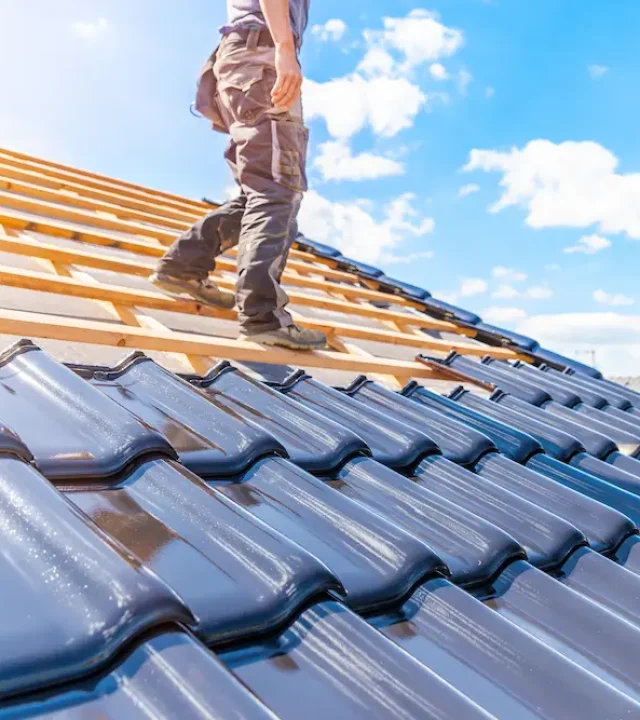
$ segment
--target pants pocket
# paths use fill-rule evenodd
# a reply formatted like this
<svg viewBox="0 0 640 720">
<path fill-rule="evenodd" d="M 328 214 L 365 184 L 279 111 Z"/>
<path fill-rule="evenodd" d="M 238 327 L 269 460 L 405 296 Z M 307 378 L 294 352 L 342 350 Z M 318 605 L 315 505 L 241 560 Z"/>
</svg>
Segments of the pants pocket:
<svg viewBox="0 0 640 720">
<path fill-rule="evenodd" d="M 234 121 L 247 125 L 253 125 L 267 112 L 272 108 L 270 93 L 275 81 L 269 68 L 261 65 L 246 65 L 221 72 L 218 84 L 218 90 L 221 101 L 226 107 Z"/>
<path fill-rule="evenodd" d="M 288 119 L 272 119 L 272 172 L 274 181 L 295 192 L 302 193 L 306 192 L 308 188 L 306 173 L 306 167 L 308 143 L 308 129 L 300 122 Z"/>
</svg>

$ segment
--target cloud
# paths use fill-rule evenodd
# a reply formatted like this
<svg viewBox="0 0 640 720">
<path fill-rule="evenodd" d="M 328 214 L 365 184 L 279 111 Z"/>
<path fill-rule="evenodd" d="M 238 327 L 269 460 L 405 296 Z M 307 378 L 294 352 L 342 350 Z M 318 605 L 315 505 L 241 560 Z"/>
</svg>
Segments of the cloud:
<svg viewBox="0 0 640 720">
<path fill-rule="evenodd" d="M 527 274 L 519 270 L 503 266 L 495 266 L 492 271 L 492 276 L 497 279 L 507 283 L 521 282 L 527 279 Z"/>
<path fill-rule="evenodd" d="M 611 241 L 605 238 L 595 234 L 581 237 L 576 245 L 565 248 L 564 252 L 568 254 L 577 253 L 581 253 L 593 255 L 603 250 L 608 248 L 612 245 Z"/>
<path fill-rule="evenodd" d="M 588 72 L 592 79 L 599 79 L 609 72 L 609 67 L 601 65 L 595 64 L 588 66 Z"/>
<path fill-rule="evenodd" d="M 461 299 L 486 293 L 489 287 L 488 282 L 482 278 L 466 277 L 459 278 L 459 286 L 457 290 L 450 292 L 440 292 L 436 293 L 436 297 L 448 302 L 454 303 Z"/>
<path fill-rule="evenodd" d="M 431 259 L 435 256 L 433 251 L 421 251 L 423 252 L 407 253 L 409 254 L 385 256 L 385 262 L 388 264 L 410 264 L 417 261 L 425 259 Z"/>
<path fill-rule="evenodd" d="M 601 289 L 599 289 L 593 292 L 593 298 L 597 303 L 613 306 L 630 306 L 635 304 L 636 300 L 621 293 L 608 293 Z"/>
<path fill-rule="evenodd" d="M 472 74 L 466 70 L 462 69 L 458 74 L 457 81 L 459 91 L 462 95 L 466 95 L 467 90 L 473 79 Z"/>
<path fill-rule="evenodd" d="M 306 115 L 309 119 L 324 118 L 328 131 L 334 138 L 348 139 L 369 125 L 375 134 L 385 137 L 392 137 L 404 129 L 412 126 L 417 115 L 427 103 L 428 98 L 418 86 L 403 78 L 378 77 L 367 79 L 355 73 L 324 83 L 318 83 L 312 80 L 305 80 L 303 91 Z"/>
<path fill-rule="evenodd" d="M 630 375 L 637 376 L 640 363 L 640 315 L 630 315 L 614 312 L 597 312 L 595 313 L 576 313 L 532 316 L 524 319 L 517 324 L 516 330 L 525 335 L 536 338 L 542 345 L 567 356 L 591 363 L 590 355 L 595 352 L 597 366 L 608 375 Z"/>
<path fill-rule="evenodd" d="M 412 10 L 406 18 L 395 18 L 385 17 L 383 21 L 384 31 L 366 30 L 364 36 L 369 48 L 369 52 L 382 48 L 389 52 L 394 52 L 401 56 L 401 68 L 404 73 L 424 63 L 434 63 L 441 59 L 454 55 L 464 45 L 464 34 L 459 30 L 450 28 L 441 23 L 437 14 L 421 9 Z"/>
<path fill-rule="evenodd" d="M 449 76 L 445 66 L 440 63 L 433 63 L 429 69 L 430 73 L 433 78 L 439 81 L 443 81 L 448 80 Z"/>
<path fill-rule="evenodd" d="M 502 284 L 492 293 L 492 297 L 496 299 L 509 299 L 520 298 L 534 300 L 543 300 L 551 298 L 554 293 L 547 285 L 537 286 L 532 286 L 524 290 L 519 290 L 508 284 Z"/>
<path fill-rule="evenodd" d="M 460 188 L 458 192 L 459 197 L 464 197 L 469 195 L 480 191 L 480 186 L 476 184 L 469 184 Z"/>
<path fill-rule="evenodd" d="M 395 176 L 403 174 L 405 169 L 403 164 L 395 160 L 368 152 L 361 153 L 356 156 L 352 155 L 350 147 L 344 141 L 330 141 L 320 145 L 319 154 L 313 161 L 313 167 L 320 171 L 324 180 L 342 181 L 347 180 L 369 180 L 387 176 Z"/>
<path fill-rule="evenodd" d="M 499 286 L 492 294 L 492 297 L 496 299 L 512 299 L 517 297 L 521 294 L 517 289 L 512 286 L 507 284 L 504 284 Z"/>
<path fill-rule="evenodd" d="M 299 222 L 301 231 L 310 238 L 333 245 L 353 258 L 372 263 L 382 263 L 404 262 L 405 254 L 398 251 L 404 240 L 411 238 L 423 238 L 434 230 L 435 224 L 433 218 L 421 217 L 413 206 L 414 196 L 410 194 L 401 195 L 383 207 L 378 218 L 374 216 L 375 209 L 372 203 L 365 201 L 350 202 L 346 201 L 333 202 L 313 190 L 306 194 L 300 213 Z"/>
<path fill-rule="evenodd" d="M 435 14 L 422 10 L 415 10 L 403 18 L 384 17 L 382 30 L 367 29 L 363 33 L 366 53 L 353 72 L 326 82 L 305 81 L 303 91 L 307 117 L 324 119 L 329 133 L 333 138 L 346 139 L 369 127 L 377 136 L 392 137 L 407 128 L 412 127 L 419 113 L 449 99 L 445 93 L 425 93 L 417 82 L 414 70 L 423 64 L 429 63 L 432 78 L 442 81 L 448 77 L 447 69 L 438 61 L 454 54 L 463 45 L 464 37 L 461 31 L 450 28 L 441 23 Z M 466 85 L 470 77 L 466 71 L 461 71 L 457 77 L 460 88 Z M 327 26 L 319 26 L 317 33 L 321 37 Z"/>
<path fill-rule="evenodd" d="M 312 34 L 325 42 L 330 40 L 334 42 L 337 42 L 342 39 L 347 30 L 347 26 L 345 22 L 340 19 L 330 19 L 323 25 L 314 25 L 311 30 Z"/>
<path fill-rule="evenodd" d="M 497 325 L 512 325 L 517 322 L 523 320 L 527 317 L 527 313 L 523 309 L 515 307 L 502 307 L 496 306 L 487 308 L 482 312 L 482 316 L 485 322 Z"/>
<path fill-rule="evenodd" d="M 478 170 L 502 172 L 500 185 L 503 189 L 502 197 L 490 208 L 490 212 L 497 213 L 509 207 L 522 207 L 527 213 L 526 222 L 531 228 L 566 227 L 588 228 L 595 225 L 601 233 L 625 233 L 632 238 L 640 239 L 640 173 L 621 174 L 617 172 L 619 161 L 615 155 L 595 142 L 565 142 L 557 144 L 547 140 L 534 140 L 521 149 L 513 148 L 509 151 L 487 150 L 472 150 L 465 171 Z"/>
<path fill-rule="evenodd" d="M 485 90 L 485 96 L 490 99 L 494 97 L 495 95 L 495 89 L 492 87 L 486 87 Z"/>
<path fill-rule="evenodd" d="M 71 27 L 74 33 L 80 37 L 90 40 L 96 39 L 101 34 L 108 30 L 109 25 L 108 22 L 105 18 L 100 18 L 94 22 L 79 21 L 73 22 Z"/>
<path fill-rule="evenodd" d="M 553 290 L 545 285 L 540 286 L 533 286 L 524 291 L 523 296 L 533 300 L 543 300 L 550 299 L 554 294 Z"/>
</svg>

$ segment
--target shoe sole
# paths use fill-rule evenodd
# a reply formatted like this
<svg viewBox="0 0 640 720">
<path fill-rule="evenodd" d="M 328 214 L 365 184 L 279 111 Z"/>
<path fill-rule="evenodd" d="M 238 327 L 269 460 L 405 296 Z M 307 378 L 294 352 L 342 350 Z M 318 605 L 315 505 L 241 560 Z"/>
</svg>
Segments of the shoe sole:
<svg viewBox="0 0 640 720">
<path fill-rule="evenodd" d="M 236 302 L 232 304 L 222 302 L 216 302 L 209 298 L 202 296 L 188 288 L 186 288 L 177 283 L 173 283 L 165 281 L 156 281 L 150 280 L 151 284 L 155 287 L 161 290 L 167 294 L 177 299 L 185 299 L 185 295 L 191 299 L 216 308 L 232 310 Z"/>
<path fill-rule="evenodd" d="M 287 342 L 286 340 L 256 339 L 250 336 L 246 336 L 241 338 L 243 340 L 271 347 L 282 347 L 293 350 L 307 351 L 318 350 L 323 350 L 327 348 L 326 342 L 322 344 L 319 343 L 315 344 L 300 344 L 292 342 Z"/>
</svg>

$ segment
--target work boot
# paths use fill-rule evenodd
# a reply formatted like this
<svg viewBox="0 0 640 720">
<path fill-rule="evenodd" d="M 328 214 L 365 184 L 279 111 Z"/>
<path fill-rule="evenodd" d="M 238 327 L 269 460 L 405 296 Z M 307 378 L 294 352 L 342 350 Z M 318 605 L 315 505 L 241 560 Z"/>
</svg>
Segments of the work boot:
<svg viewBox="0 0 640 720">
<path fill-rule="evenodd" d="M 156 287 L 175 297 L 182 298 L 186 295 L 195 300 L 216 307 L 226 309 L 232 309 L 235 304 L 234 294 L 219 289 L 216 284 L 209 280 L 187 279 L 169 275 L 165 273 L 155 272 L 149 277 L 149 281 Z"/>
<path fill-rule="evenodd" d="M 310 330 L 294 324 L 289 326 L 266 332 L 254 335 L 248 335 L 241 333 L 240 338 L 241 339 L 269 346 L 279 346 L 288 348 L 294 350 L 314 350 L 327 348 L 327 338 L 324 332 L 315 330 Z"/>
</svg>

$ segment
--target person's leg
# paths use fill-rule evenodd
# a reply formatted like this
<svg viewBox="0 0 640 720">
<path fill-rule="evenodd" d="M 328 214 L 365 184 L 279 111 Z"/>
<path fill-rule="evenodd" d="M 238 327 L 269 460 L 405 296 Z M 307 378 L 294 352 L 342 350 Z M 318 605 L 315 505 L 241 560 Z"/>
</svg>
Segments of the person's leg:
<svg viewBox="0 0 640 720">
<path fill-rule="evenodd" d="M 176 240 L 159 262 L 157 268 L 159 274 L 187 279 L 204 280 L 216 269 L 215 258 L 231 246 L 237 245 L 245 206 L 245 199 L 242 195 L 210 212 Z"/>
<path fill-rule="evenodd" d="M 253 50 L 236 42 L 228 41 L 221 46 L 216 65 L 220 102 L 229 120 L 230 133 L 235 144 L 237 175 L 246 203 L 241 226 L 238 250 L 238 278 L 236 292 L 242 337 L 300 348 L 325 346 L 326 340 L 323 334 L 296 328 L 286 308 L 289 299 L 280 282 L 290 247 L 296 235 L 296 220 L 303 192 L 307 189 L 305 168 L 308 134 L 303 122 L 300 102 L 288 112 L 276 112 L 272 107 L 270 93 L 275 81 L 274 48 L 259 47 Z"/>
</svg>

